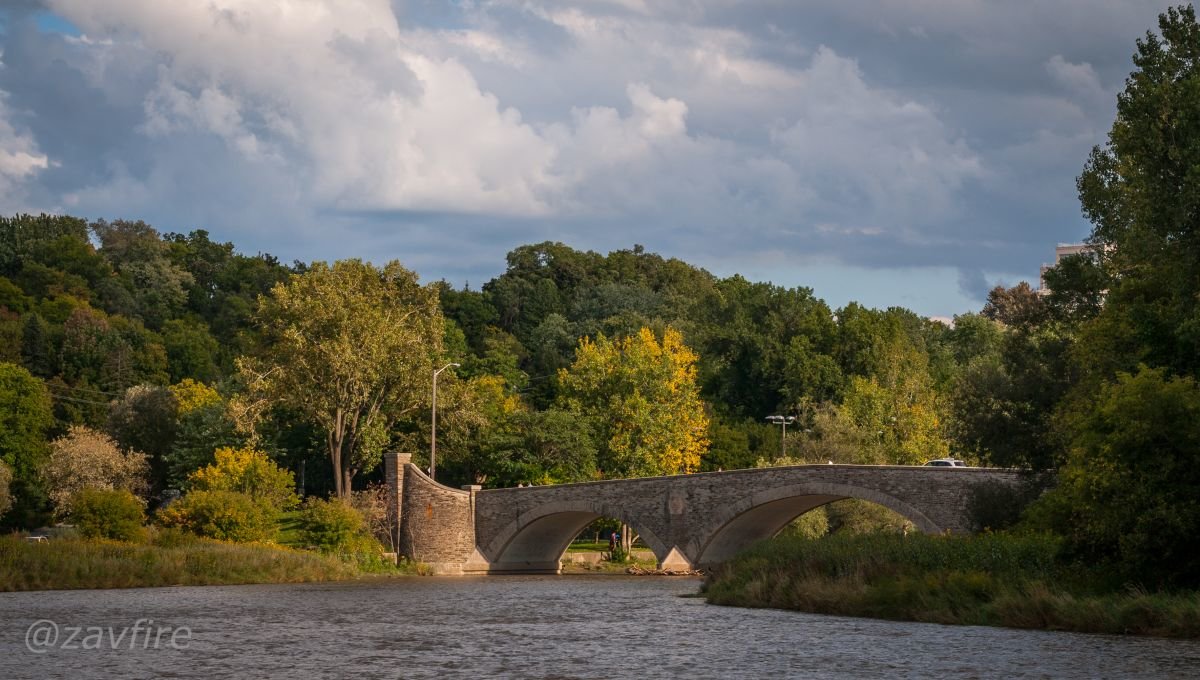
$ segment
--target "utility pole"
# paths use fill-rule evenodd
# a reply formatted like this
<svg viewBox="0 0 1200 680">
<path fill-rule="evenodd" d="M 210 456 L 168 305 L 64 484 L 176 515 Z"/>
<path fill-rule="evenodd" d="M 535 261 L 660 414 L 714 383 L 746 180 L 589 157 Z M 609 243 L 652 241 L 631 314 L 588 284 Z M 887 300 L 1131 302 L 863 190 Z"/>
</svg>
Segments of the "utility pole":
<svg viewBox="0 0 1200 680">
<path fill-rule="evenodd" d="M 437 408 L 437 379 L 440 373 L 452 367 L 459 367 L 461 364 L 451 362 L 433 372 L 432 387 L 431 418 L 431 444 L 429 474 L 431 479 L 436 479 L 436 444 Z"/>
</svg>

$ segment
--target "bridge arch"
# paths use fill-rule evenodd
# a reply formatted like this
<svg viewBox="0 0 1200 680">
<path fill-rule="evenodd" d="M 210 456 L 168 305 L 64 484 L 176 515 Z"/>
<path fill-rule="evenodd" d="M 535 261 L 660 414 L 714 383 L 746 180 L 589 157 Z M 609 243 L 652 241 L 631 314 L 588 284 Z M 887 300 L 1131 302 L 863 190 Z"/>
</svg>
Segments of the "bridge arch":
<svg viewBox="0 0 1200 680">
<path fill-rule="evenodd" d="M 705 566 L 721 563 L 758 541 L 773 537 L 795 518 L 818 507 L 843 499 L 854 498 L 873 502 L 894 511 L 912 522 L 921 531 L 931 534 L 941 533 L 942 529 L 926 515 L 911 505 L 883 492 L 863 487 L 832 483 L 810 482 L 767 489 L 735 502 L 713 515 L 709 530 L 694 539 L 687 552 L 695 557 L 696 565 Z"/>
<path fill-rule="evenodd" d="M 590 523 L 599 517 L 612 517 L 632 527 L 661 562 L 671 549 L 652 532 L 638 518 L 607 504 L 580 500 L 551 502 L 542 504 L 520 513 L 516 520 L 503 527 L 483 549 L 484 555 L 491 564 L 491 573 L 517 572 L 524 573 L 559 573 L 560 559 L 573 539 Z"/>
</svg>

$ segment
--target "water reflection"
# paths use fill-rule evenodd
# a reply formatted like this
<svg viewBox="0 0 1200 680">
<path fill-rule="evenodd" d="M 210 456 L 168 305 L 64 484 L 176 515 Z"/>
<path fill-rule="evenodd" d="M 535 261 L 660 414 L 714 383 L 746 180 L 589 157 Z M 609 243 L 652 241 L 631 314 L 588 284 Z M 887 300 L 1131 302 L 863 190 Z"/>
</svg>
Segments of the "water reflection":
<svg viewBox="0 0 1200 680">
<path fill-rule="evenodd" d="M 697 591 L 697 581 L 689 579 L 583 576 L 553 577 L 414 578 L 349 583 L 0 594 L 0 678 L 157 677 L 337 677 L 386 678 L 507 677 L 531 678 L 1004 677 L 1057 678 L 1200 677 L 1200 642 L 900 623 L 710 606 L 700 599 L 678 597 Z M 27 627 L 38 618 L 78 627 L 129 627 L 139 619 L 152 619 L 155 626 L 188 627 L 193 634 L 188 649 L 48 649 L 42 654 L 30 653 L 23 642 Z"/>
</svg>

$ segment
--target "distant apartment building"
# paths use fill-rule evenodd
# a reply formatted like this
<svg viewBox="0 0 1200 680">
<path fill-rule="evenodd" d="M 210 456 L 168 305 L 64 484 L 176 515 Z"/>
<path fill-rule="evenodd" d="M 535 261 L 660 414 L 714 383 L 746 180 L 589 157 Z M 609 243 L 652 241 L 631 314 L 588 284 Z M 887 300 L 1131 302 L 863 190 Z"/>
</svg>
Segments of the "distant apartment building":
<svg viewBox="0 0 1200 680">
<path fill-rule="evenodd" d="M 1055 260 L 1053 264 L 1042 264 L 1040 268 L 1040 279 L 1038 293 L 1044 295 L 1050 292 L 1045 279 L 1045 273 L 1050 269 L 1058 265 L 1064 257 L 1075 255 L 1088 255 L 1095 258 L 1100 247 L 1091 244 L 1081 243 L 1058 243 L 1055 249 Z"/>
</svg>

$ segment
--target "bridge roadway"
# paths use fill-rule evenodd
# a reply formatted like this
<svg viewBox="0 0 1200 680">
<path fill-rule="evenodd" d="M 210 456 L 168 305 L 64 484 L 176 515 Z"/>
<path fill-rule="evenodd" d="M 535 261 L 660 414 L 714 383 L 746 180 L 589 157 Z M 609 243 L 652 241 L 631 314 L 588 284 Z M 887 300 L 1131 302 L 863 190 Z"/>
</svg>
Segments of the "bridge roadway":
<svg viewBox="0 0 1200 680">
<path fill-rule="evenodd" d="M 399 553 L 432 566 L 437 573 L 559 573 L 561 556 L 574 538 L 596 517 L 613 517 L 630 525 L 653 552 L 662 569 L 685 569 L 719 564 L 760 539 L 772 537 L 794 518 L 821 505 L 847 498 L 858 498 L 882 505 L 909 519 L 919 530 L 930 534 L 971 531 L 967 507 L 973 486 L 987 482 L 1019 484 L 1022 473 L 1007 469 L 900 466 L 816 465 L 753 469 L 559 485 L 481 490 L 477 485 L 456 489 L 437 484 L 410 462 L 411 454 L 386 454 L 390 511 L 397 515 Z"/>
</svg>

